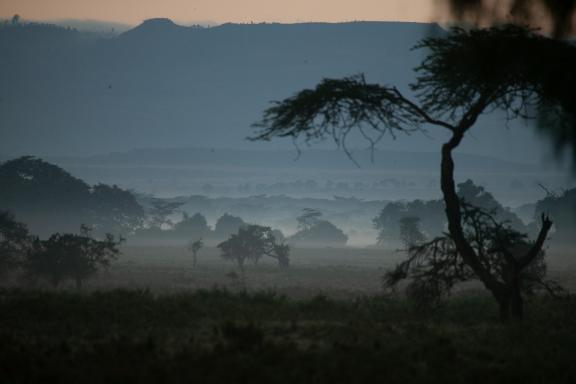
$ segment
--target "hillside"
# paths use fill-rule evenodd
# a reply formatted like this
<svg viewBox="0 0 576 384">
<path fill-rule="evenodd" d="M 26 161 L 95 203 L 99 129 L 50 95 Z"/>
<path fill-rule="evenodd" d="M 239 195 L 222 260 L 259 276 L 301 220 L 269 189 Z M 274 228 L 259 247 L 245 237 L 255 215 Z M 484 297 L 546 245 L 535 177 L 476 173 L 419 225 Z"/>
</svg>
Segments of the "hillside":
<svg viewBox="0 0 576 384">
<path fill-rule="evenodd" d="M 284 98 L 305 87 L 312 87 L 324 77 L 340 77 L 363 73 L 370 82 L 394 83 L 405 89 L 424 53 L 410 50 L 420 39 L 443 31 L 436 26 L 428 24 L 384 22 L 364 22 L 333 24 L 227 24 L 208 28 L 179 26 L 166 19 L 154 19 L 115 37 L 106 37 L 48 25 L 21 25 L 0 27 L 0 84 L 0 124 L 5 127 L 0 145 L 0 153 L 9 156 L 59 154 L 92 154 L 146 147 L 205 147 L 250 148 L 289 147 L 292 143 L 249 143 L 244 139 L 251 134 L 251 127 L 271 101 Z M 525 149 L 535 147 L 533 133 L 524 127 L 511 133 L 501 128 L 502 120 L 489 121 L 463 148 L 468 152 L 540 161 L 539 152 Z M 440 142 L 423 135 L 414 135 L 406 139 L 384 140 L 381 147 L 388 149 L 418 151 L 435 151 Z"/>
</svg>

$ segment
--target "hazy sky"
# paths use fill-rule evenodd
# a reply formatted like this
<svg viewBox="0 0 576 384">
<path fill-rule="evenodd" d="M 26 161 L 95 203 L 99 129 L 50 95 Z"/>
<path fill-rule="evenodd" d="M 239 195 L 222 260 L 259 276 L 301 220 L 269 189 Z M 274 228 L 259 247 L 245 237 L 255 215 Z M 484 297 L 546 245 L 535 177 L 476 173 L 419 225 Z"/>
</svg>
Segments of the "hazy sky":
<svg viewBox="0 0 576 384">
<path fill-rule="evenodd" d="M 285 22 L 324 21 L 329 22 L 363 20 L 394 20 L 429 21 L 434 11 L 434 6 L 439 0 L 264 0 L 98 0 L 0 0 L 0 17 L 9 17 L 18 13 L 23 19 L 44 20 L 67 19 L 91 19 L 112 21 L 130 24 L 137 24 L 146 19 L 154 17 L 165 17 L 184 23 L 209 21 L 218 23 L 229 22 Z"/>
</svg>

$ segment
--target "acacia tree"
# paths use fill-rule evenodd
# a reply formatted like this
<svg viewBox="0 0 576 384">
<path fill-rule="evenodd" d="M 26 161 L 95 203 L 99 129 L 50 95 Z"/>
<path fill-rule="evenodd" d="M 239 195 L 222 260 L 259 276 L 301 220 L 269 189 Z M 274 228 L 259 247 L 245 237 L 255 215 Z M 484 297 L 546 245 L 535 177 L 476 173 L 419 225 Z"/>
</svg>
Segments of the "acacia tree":
<svg viewBox="0 0 576 384">
<path fill-rule="evenodd" d="M 416 70 L 416 81 L 410 86 L 417 99 L 406 98 L 396 87 L 367 83 L 362 75 L 338 80 L 325 79 L 314 89 L 307 89 L 274 105 L 265 111 L 263 119 L 255 125 L 258 130 L 252 140 L 269 140 L 275 137 L 303 138 L 308 141 L 332 137 L 348 155 L 346 140 L 352 131 L 358 131 L 373 146 L 387 133 L 419 131 L 425 125 L 442 129 L 449 134 L 449 139 L 442 145 L 440 179 L 449 232 L 459 257 L 491 293 L 499 305 L 502 319 L 522 317 L 517 298 L 507 285 L 495 278 L 482 262 L 480 256 L 467 239 L 463 228 L 461 203 L 455 187 L 453 153 L 482 114 L 498 109 L 505 110 L 509 119 L 519 118 L 534 119 L 533 111 L 548 111 L 546 116 L 562 125 L 575 123 L 570 118 L 574 99 L 573 92 L 566 90 L 565 83 L 576 84 L 576 76 L 572 70 L 572 78 L 559 78 L 554 67 L 562 66 L 564 74 L 567 64 L 576 67 L 576 48 L 564 42 L 545 38 L 523 28 L 510 26 L 481 30 L 453 29 L 447 37 L 425 39 L 416 47 L 430 52 Z M 518 259 L 517 268 L 521 269 L 531 263 L 540 253 L 553 222 L 544 214 L 541 219 L 541 228 L 536 240 Z"/>
<path fill-rule="evenodd" d="M 203 248 L 204 244 L 202 240 L 203 239 L 199 239 L 195 241 L 194 241 L 189 244 L 188 249 L 192 253 L 193 259 L 193 268 L 196 268 L 197 262 L 197 255 L 199 251 Z"/>
<path fill-rule="evenodd" d="M 468 242 L 475 251 L 487 272 L 501 284 L 505 286 L 514 298 L 510 304 L 515 306 L 514 312 L 522 317 L 524 296 L 533 294 L 536 290 L 544 290 L 555 295 L 565 292 L 556 282 L 545 280 L 546 266 L 542 249 L 527 265 L 522 257 L 532 245 L 526 235 L 514 229 L 506 222 L 500 222 L 489 212 L 463 202 L 462 207 L 464 233 Z M 407 248 L 408 258 L 386 273 L 384 283 L 387 288 L 395 288 L 399 282 L 407 278 L 411 279 L 407 289 L 408 296 L 422 306 L 434 306 L 450 293 L 455 284 L 475 278 L 475 274 L 459 255 L 451 234 L 445 234 L 429 241 L 409 243 Z"/>
<path fill-rule="evenodd" d="M 420 218 L 413 216 L 409 216 L 407 217 L 402 217 L 398 223 L 399 225 L 400 239 L 404 245 L 408 248 L 415 246 L 422 243 L 427 239 L 424 233 L 422 233 L 420 226 Z"/>
<path fill-rule="evenodd" d="M 77 288 L 81 288 L 83 281 L 108 265 L 120 255 L 119 245 L 123 242 L 123 238 L 116 238 L 110 234 L 106 234 L 102 240 L 92 237 L 90 228 L 82 226 L 79 234 L 66 233 L 62 234 L 58 233 L 52 235 L 46 240 L 36 240 L 33 249 L 27 253 L 23 266 L 28 277 L 33 281 L 39 278 L 48 279 L 55 288 L 62 282 L 68 279 L 74 279 Z"/>
<path fill-rule="evenodd" d="M 277 260 L 280 267 L 284 268 L 289 266 L 289 246 L 284 244 L 279 244 L 273 233 L 272 228 L 258 225 L 247 225 L 239 228 L 237 233 L 231 235 L 229 239 L 217 245 L 221 250 L 221 256 L 226 259 L 235 261 L 243 274 L 245 262 L 249 260 L 256 261 L 264 256 L 268 256 Z"/>
</svg>

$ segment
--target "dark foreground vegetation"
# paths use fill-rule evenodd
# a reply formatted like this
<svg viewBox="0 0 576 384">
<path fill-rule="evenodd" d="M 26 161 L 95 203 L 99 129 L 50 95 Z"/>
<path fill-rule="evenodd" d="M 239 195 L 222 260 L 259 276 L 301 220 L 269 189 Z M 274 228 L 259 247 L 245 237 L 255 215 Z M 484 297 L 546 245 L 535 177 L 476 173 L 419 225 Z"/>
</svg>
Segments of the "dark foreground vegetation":
<svg viewBox="0 0 576 384">
<path fill-rule="evenodd" d="M 348 301 L 340 301 L 321 296 L 298 301 L 270 292 L 236 293 L 217 289 L 157 296 L 146 290 L 119 290 L 88 293 L 5 289 L 0 292 L 0 374 L 4 383 L 170 383 L 191 382 L 214 383 L 363 383 L 377 382 L 524 383 L 567 383 L 576 381 L 576 368 L 573 363 L 576 347 L 576 302 L 573 297 L 561 300 L 541 299 L 530 302 L 523 324 L 505 325 L 497 321 L 497 308 L 491 297 L 479 295 L 456 297 L 435 311 L 425 312 L 402 300 L 390 297 L 369 297 Z"/>
</svg>

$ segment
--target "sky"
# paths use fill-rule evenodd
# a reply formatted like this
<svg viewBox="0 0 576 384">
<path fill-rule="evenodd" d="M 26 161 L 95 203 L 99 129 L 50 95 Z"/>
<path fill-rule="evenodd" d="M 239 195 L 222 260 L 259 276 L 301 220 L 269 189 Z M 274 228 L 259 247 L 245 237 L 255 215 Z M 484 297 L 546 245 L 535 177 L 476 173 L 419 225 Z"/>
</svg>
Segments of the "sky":
<svg viewBox="0 0 576 384">
<path fill-rule="evenodd" d="M 0 0 L 0 17 L 7 18 L 17 14 L 28 20 L 45 20 L 84 19 L 110 21 L 135 25 L 149 18 L 164 17 L 181 23 L 208 22 L 216 23 L 235 22 L 276 22 L 287 23 L 312 21 L 331 22 L 367 20 L 427 21 L 431 21 L 437 0 L 264 0 L 100 0 Z"/>
</svg>

